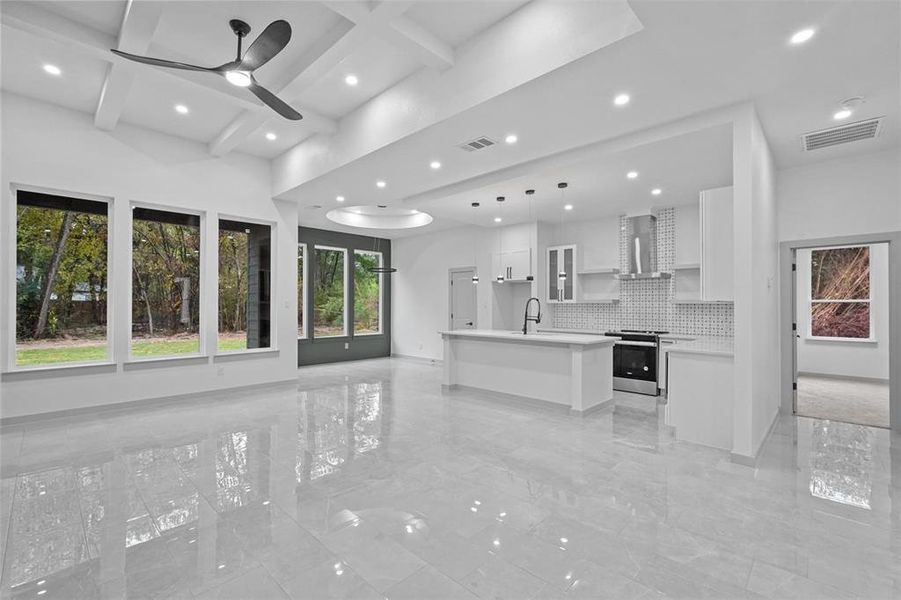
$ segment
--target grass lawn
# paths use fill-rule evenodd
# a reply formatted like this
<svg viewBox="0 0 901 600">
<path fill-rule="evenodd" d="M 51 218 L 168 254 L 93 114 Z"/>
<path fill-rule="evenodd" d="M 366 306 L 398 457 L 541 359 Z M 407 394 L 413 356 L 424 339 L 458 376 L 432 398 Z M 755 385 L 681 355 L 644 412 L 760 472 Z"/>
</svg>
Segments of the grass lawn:
<svg viewBox="0 0 901 600">
<path fill-rule="evenodd" d="M 106 357 L 106 348 L 105 344 L 44 347 L 18 347 L 16 353 L 16 366 L 30 366 L 66 363 L 101 361 Z M 195 339 L 166 339 L 140 340 L 132 343 L 132 357 L 143 358 L 196 354 L 199 349 L 199 342 Z M 220 352 L 236 351 L 246 349 L 246 341 L 244 337 L 229 336 L 219 339 L 218 348 Z"/>
</svg>

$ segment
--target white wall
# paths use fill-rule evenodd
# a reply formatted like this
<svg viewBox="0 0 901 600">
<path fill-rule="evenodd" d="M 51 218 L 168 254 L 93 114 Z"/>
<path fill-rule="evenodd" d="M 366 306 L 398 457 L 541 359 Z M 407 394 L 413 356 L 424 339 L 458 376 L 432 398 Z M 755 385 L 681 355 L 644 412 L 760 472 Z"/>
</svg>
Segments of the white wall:
<svg viewBox="0 0 901 600">
<path fill-rule="evenodd" d="M 733 455 L 750 460 L 756 456 L 779 410 L 779 359 L 777 266 L 778 260 L 775 179 L 775 170 L 770 149 L 753 107 L 749 105 L 741 110 L 735 121 L 733 140 L 734 171 L 735 291 L 734 311 L 735 327 L 735 365 L 733 425 Z"/>
<path fill-rule="evenodd" d="M 0 230 L 3 234 L 2 295 L 0 335 L 3 365 L 9 365 L 13 349 L 14 277 L 15 198 L 10 191 L 11 183 L 67 192 L 98 195 L 112 200 L 112 222 L 110 294 L 113 316 L 110 323 L 114 348 L 114 366 L 107 369 L 55 370 L 42 373 L 3 374 L 3 418 L 265 383 L 296 377 L 296 261 L 297 209 L 294 203 L 275 202 L 271 199 L 268 163 L 262 160 L 234 153 L 222 158 L 210 158 L 206 146 L 120 123 L 113 133 L 95 129 L 92 116 L 6 93 L 2 97 L 2 204 Z M 279 352 L 221 362 L 205 359 L 135 369 L 125 367 L 128 343 L 128 297 L 130 293 L 131 269 L 129 262 L 131 200 L 205 212 L 204 278 L 201 320 L 206 322 L 207 347 L 215 339 L 217 294 L 215 280 L 218 215 L 267 221 L 274 224 L 273 345 Z"/>
<path fill-rule="evenodd" d="M 901 230 L 901 152 L 896 148 L 889 151 L 827 161 L 779 171 L 777 177 L 779 240 L 783 241 Z"/>
<path fill-rule="evenodd" d="M 530 240 L 536 240 L 535 225 L 523 224 L 495 229 L 470 226 L 398 239 L 392 244 L 392 261 L 397 271 L 392 277 L 392 354 L 440 360 L 444 357 L 442 342 L 437 332 L 449 328 L 448 288 L 448 270 L 452 268 L 473 266 L 474 260 L 481 280 L 477 287 L 477 325 L 481 330 L 508 326 L 514 322 L 513 303 L 521 297 L 521 288 L 528 288 L 528 284 L 515 284 L 517 292 L 508 294 L 509 290 L 491 282 L 497 274 L 491 272 L 491 256 L 500 249 L 499 235 L 503 236 L 503 248 L 507 250 L 527 248 Z M 536 270 L 536 282 L 531 286 L 536 290 L 538 261 L 533 253 L 533 264 Z"/>
<path fill-rule="evenodd" d="M 797 304 L 798 332 L 801 337 L 798 341 L 798 368 L 800 372 L 830 375 L 884 379 L 889 378 L 889 307 L 888 268 L 889 256 L 887 244 L 873 244 L 870 253 L 872 334 L 875 342 L 820 340 L 810 339 L 810 249 L 802 249 L 797 251 Z"/>
</svg>

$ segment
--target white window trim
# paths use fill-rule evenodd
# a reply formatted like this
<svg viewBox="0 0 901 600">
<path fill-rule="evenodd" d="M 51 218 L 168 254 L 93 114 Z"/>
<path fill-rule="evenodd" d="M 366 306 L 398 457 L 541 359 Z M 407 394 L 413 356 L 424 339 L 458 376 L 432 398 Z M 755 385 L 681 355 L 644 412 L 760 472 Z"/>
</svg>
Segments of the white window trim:
<svg viewBox="0 0 901 600">
<path fill-rule="evenodd" d="M 860 343 L 867 344 L 878 343 L 874 333 L 874 314 L 872 301 L 873 297 L 871 263 L 868 275 L 869 283 L 869 297 L 865 299 L 850 299 L 846 300 L 826 299 L 820 300 L 812 298 L 812 284 L 808 281 L 807 288 L 807 328 L 805 340 L 816 342 Z M 816 336 L 812 334 L 812 309 L 813 303 L 838 303 L 845 304 L 852 303 L 869 304 L 869 330 L 870 334 L 868 338 L 839 337 L 827 336 Z M 872 259 L 872 244 L 850 244 L 850 245 L 810 248 L 810 268 L 812 274 L 812 263 L 813 253 L 817 251 L 866 247 L 868 250 L 869 258 Z"/>
<path fill-rule="evenodd" d="M 358 333 L 354 330 L 354 337 L 368 337 L 384 335 L 383 319 L 384 299 L 384 274 L 379 272 L 379 321 L 378 323 L 379 327 L 377 332 L 365 333 Z M 380 251 L 376 251 L 359 249 L 354 249 L 354 253 L 373 255 L 378 255 L 379 259 L 379 267 L 384 266 L 384 253 Z M 354 328 L 355 326 L 355 317 L 354 319 Z M 352 306 L 352 314 L 354 308 Z"/>
<path fill-rule="evenodd" d="M 6 223 L 6 243 L 3 254 L 8 258 L 0 267 L 0 275 L 9 283 L 5 303 L 8 338 L 2 345 L 5 356 L 2 362 L 3 368 L 2 372 L 16 372 L 48 370 L 81 369 L 87 367 L 115 364 L 115 328 L 113 302 L 118 289 L 113 276 L 114 261 L 113 257 L 115 199 L 111 197 L 10 182 L 9 187 L 11 201 L 5 203 L 1 220 Z M 17 311 L 17 287 L 16 276 L 17 242 L 18 237 L 16 211 L 18 206 L 18 191 L 41 193 L 106 203 L 107 207 L 107 289 L 106 316 L 106 357 L 93 361 L 86 361 L 66 363 L 52 363 L 40 365 L 16 365 L 17 345 L 16 327 Z"/>
<path fill-rule="evenodd" d="M 209 356 L 205 331 L 208 331 L 207 312 L 205 308 L 206 296 L 209 292 L 209 275 L 204 264 L 208 250 L 206 228 L 208 221 L 206 211 L 188 209 L 171 205 L 151 203 L 139 201 L 131 201 L 129 207 L 127 219 L 128 223 L 128 261 L 129 275 L 128 279 L 127 342 L 125 363 L 144 363 L 157 362 L 172 358 L 177 359 L 182 358 L 189 359 Z M 200 269 L 199 280 L 199 289 L 201 294 L 198 307 L 198 325 L 199 347 L 197 353 L 144 357 L 137 357 L 132 355 L 133 339 L 133 277 L 132 273 L 133 265 L 133 238 L 134 228 L 133 211 L 136 207 L 180 214 L 198 216 L 200 220 L 199 227 Z"/>
<path fill-rule="evenodd" d="M 349 292 L 348 280 L 349 272 L 348 261 L 350 250 L 346 247 L 340 247 L 325 245 L 313 244 L 314 256 L 317 249 L 329 250 L 342 252 L 344 257 L 343 266 L 344 279 L 343 286 L 343 332 L 341 335 L 327 336 L 317 336 L 314 334 L 311 338 L 314 342 L 316 339 L 329 340 L 334 340 L 349 337 L 349 321 L 351 321 L 353 316 L 353 307 L 348 308 L 348 290 Z M 309 315 L 313 318 L 312 327 L 315 332 L 315 315 Z M 315 303 L 315 293 L 313 299 Z"/>
</svg>

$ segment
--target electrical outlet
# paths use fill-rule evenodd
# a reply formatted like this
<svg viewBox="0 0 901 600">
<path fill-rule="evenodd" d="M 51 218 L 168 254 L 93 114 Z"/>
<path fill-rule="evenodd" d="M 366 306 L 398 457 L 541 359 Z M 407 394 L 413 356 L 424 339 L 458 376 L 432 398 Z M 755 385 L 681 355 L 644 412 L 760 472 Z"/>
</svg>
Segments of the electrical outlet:
<svg viewBox="0 0 901 600">
<path fill-rule="evenodd" d="M 345 350 L 349 350 L 349 342 L 345 342 L 344 344 L 344 348 Z"/>
<path fill-rule="evenodd" d="M 217 376 L 224 376 L 224 367 L 221 366 L 217 368 Z"/>
</svg>

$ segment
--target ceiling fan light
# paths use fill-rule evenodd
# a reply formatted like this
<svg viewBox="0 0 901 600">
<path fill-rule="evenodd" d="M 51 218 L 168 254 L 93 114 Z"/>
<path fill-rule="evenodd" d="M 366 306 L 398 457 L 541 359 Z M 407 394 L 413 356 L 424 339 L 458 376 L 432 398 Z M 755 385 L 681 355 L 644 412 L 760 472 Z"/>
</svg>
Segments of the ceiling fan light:
<svg viewBox="0 0 901 600">
<path fill-rule="evenodd" d="M 235 70 L 225 72 L 225 76 L 228 82 L 239 87 L 246 87 L 250 86 L 252 82 L 250 74 L 248 72 Z"/>
</svg>

